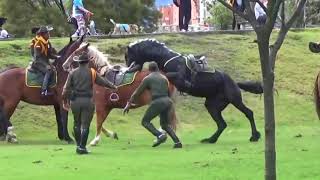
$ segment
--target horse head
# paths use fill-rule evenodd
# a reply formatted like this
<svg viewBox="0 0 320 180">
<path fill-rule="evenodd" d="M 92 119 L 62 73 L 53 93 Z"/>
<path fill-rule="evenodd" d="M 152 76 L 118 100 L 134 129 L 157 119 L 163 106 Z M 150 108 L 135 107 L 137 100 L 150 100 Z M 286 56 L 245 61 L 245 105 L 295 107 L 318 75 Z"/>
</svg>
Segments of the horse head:
<svg viewBox="0 0 320 180">
<path fill-rule="evenodd" d="M 55 63 L 56 66 L 62 66 L 63 62 L 64 64 L 65 62 L 72 53 L 83 43 L 84 37 L 85 36 L 81 36 L 81 37 L 74 41 L 70 36 L 70 38 L 69 42 L 65 47 L 61 49 L 58 53 L 60 56 L 60 57 Z"/>
<path fill-rule="evenodd" d="M 73 59 L 74 56 L 78 56 L 83 53 L 87 53 L 89 59 L 89 63 L 90 67 L 92 67 L 97 70 L 100 74 L 104 74 L 107 70 L 111 68 L 111 66 L 109 62 L 107 57 L 100 51 L 95 47 L 90 45 L 90 43 L 82 43 L 79 48 L 74 51 L 69 57 L 65 63 L 63 64 L 63 68 L 68 71 L 70 71 L 72 67 Z"/>
<path fill-rule="evenodd" d="M 173 57 L 180 55 L 180 54 L 173 51 L 167 47 L 166 48 L 165 44 L 158 41 L 154 39 L 143 39 L 129 44 L 125 53 L 125 59 L 126 65 L 131 68 L 130 69 L 131 72 L 142 69 L 144 63 L 153 61 L 157 63 L 160 68 L 163 67 L 166 62 Z"/>
</svg>

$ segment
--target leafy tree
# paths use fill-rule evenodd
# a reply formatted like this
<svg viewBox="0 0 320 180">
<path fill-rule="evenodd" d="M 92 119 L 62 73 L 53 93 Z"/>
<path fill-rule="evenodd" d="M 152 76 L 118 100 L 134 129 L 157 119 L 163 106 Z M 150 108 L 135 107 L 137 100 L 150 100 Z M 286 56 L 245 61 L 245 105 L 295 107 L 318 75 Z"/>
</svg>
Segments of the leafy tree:
<svg viewBox="0 0 320 180">
<path fill-rule="evenodd" d="M 12 0 L 0 0 L 0 16 L 2 15 L 9 18 L 8 19 L 6 26 L 10 33 L 14 34 L 19 37 L 30 35 L 30 29 L 35 26 L 44 25 L 50 25 L 54 26 L 54 30 L 53 35 L 59 36 L 68 35 L 71 33 L 71 27 L 67 24 L 66 15 L 71 13 L 71 8 L 72 0 L 18 0 L 20 1 Z M 154 29 L 161 14 L 154 8 L 154 0 L 93 0 L 95 1 L 83 0 L 85 7 L 94 13 L 93 19 L 96 23 L 97 28 L 106 33 L 114 26 L 109 22 L 110 17 L 119 23 L 132 23 L 145 26 L 145 29 Z"/>
<path fill-rule="evenodd" d="M 221 4 L 214 4 L 210 11 L 211 15 L 212 13 L 212 18 L 210 18 L 209 22 L 212 24 L 219 26 L 220 26 L 220 29 L 227 29 L 228 27 L 232 22 L 232 13 Z"/>
<path fill-rule="evenodd" d="M 309 24 L 315 24 L 320 23 L 320 0 L 308 0 L 306 6 L 306 23 Z"/>
<path fill-rule="evenodd" d="M 265 179 L 270 180 L 276 180 L 276 164 L 275 131 L 275 122 L 274 99 L 274 90 L 275 68 L 275 63 L 277 54 L 281 47 L 289 30 L 297 19 L 301 14 L 305 7 L 306 0 L 299 0 L 294 9 L 293 13 L 291 14 L 286 13 L 286 0 L 268 0 L 267 7 L 264 7 L 262 3 L 258 0 L 243 0 L 245 8 L 244 12 L 234 9 L 226 0 L 217 0 L 226 7 L 239 15 L 248 21 L 252 26 L 257 36 L 257 40 L 260 57 L 261 68 L 263 80 L 264 99 L 265 138 Z M 259 3 L 267 15 L 267 20 L 265 24 L 259 24 L 255 17 L 254 11 L 249 2 Z M 279 31 L 274 30 L 274 26 L 279 14 L 281 19 Z M 273 33 L 277 33 L 277 37 L 274 43 L 270 43 L 270 38 Z M 290 17 L 287 21 L 286 15 Z"/>
</svg>

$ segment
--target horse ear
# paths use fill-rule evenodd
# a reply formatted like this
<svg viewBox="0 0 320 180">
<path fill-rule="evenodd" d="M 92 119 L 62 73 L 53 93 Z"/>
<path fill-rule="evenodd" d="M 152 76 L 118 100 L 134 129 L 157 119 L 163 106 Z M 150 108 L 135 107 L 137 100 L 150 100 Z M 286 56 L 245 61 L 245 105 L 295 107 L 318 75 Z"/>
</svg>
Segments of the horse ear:
<svg viewBox="0 0 320 180">
<path fill-rule="evenodd" d="M 90 45 L 90 43 L 87 43 L 85 47 L 87 49 Z"/>
</svg>

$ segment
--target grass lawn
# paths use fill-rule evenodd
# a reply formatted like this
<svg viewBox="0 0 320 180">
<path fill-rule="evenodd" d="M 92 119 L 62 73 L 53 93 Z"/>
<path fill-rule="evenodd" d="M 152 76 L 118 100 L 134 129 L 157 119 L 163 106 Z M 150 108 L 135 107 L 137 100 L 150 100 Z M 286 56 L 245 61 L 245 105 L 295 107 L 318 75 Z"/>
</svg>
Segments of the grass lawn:
<svg viewBox="0 0 320 180">
<path fill-rule="evenodd" d="M 75 146 L 58 141 L 53 107 L 43 107 L 20 103 L 14 115 L 11 119 L 19 139 L 19 144 L 14 145 L 0 142 L 0 179 L 11 180 L 30 179 L 34 180 L 69 179 L 86 180 L 92 178 L 96 180 L 115 179 L 123 180 L 128 179 L 162 180 L 213 179 L 240 179 L 249 180 L 264 179 L 264 139 L 263 97 L 247 93 L 243 93 L 244 102 L 254 111 L 257 128 L 262 134 L 261 141 L 254 143 L 249 142 L 250 133 L 250 125 L 244 115 L 231 106 L 226 109 L 223 114 L 227 122 L 228 126 L 216 144 L 200 144 L 200 140 L 211 135 L 217 129 L 215 124 L 203 106 L 204 99 L 179 96 L 177 106 L 177 114 L 180 121 L 178 133 L 184 145 L 183 149 L 177 150 L 172 149 L 173 144 L 171 140 L 157 148 L 151 148 L 153 137 L 140 125 L 141 117 L 145 107 L 130 112 L 129 116 L 122 116 L 121 110 L 116 110 L 111 113 L 105 126 L 117 132 L 121 138 L 117 141 L 104 137 L 98 147 L 90 147 L 92 154 L 85 156 L 79 156 L 75 154 Z M 305 31 L 290 32 L 279 54 L 276 64 L 276 88 L 280 94 L 275 96 L 276 102 L 276 128 L 277 165 L 278 179 L 311 179 L 320 179 L 319 169 L 320 165 L 320 145 L 319 141 L 320 125 L 314 109 L 312 94 L 313 86 L 320 64 L 317 54 L 313 54 L 308 51 L 308 41 L 319 41 L 319 29 Z M 242 35 L 215 34 L 203 35 L 175 35 L 155 36 L 158 40 L 166 42 L 167 46 L 181 53 L 206 54 L 211 66 L 228 73 L 235 81 L 248 80 L 260 80 L 261 76 L 257 45 L 251 42 L 255 39 L 254 33 Z M 0 42 L 0 67 L 13 63 L 25 67 L 29 61 L 28 39 L 18 40 Z M 89 40 L 93 45 L 98 46 L 100 50 L 114 57 L 123 58 L 124 46 L 138 38 L 123 39 Z M 68 39 L 52 39 L 53 45 L 60 48 L 67 43 Z M 91 125 L 90 141 L 93 137 L 95 132 L 95 121 Z M 159 127 L 159 121 L 155 119 L 153 123 Z M 72 118 L 70 114 L 69 119 L 71 132 Z"/>
</svg>

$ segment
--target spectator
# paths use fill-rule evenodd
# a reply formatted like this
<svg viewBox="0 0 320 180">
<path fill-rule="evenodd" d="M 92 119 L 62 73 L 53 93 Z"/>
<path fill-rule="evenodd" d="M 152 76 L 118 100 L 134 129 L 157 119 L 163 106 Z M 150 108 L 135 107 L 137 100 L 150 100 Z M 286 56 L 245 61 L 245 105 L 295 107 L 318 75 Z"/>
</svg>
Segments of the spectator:
<svg viewBox="0 0 320 180">
<path fill-rule="evenodd" d="M 10 37 L 9 33 L 4 29 L 1 27 L 0 28 L 0 39 L 6 39 Z"/>
<path fill-rule="evenodd" d="M 255 9 L 255 15 L 256 19 L 260 25 L 262 25 L 266 23 L 267 17 L 265 10 L 261 7 L 259 3 L 256 3 L 255 6 L 254 11 Z M 267 7 L 268 0 L 258 0 L 266 7 Z"/>
<path fill-rule="evenodd" d="M 229 2 L 233 8 L 234 8 L 242 12 L 244 12 L 245 8 L 243 1 L 244 0 L 230 0 Z M 233 12 L 233 20 L 232 29 L 235 30 L 236 26 L 238 30 L 240 30 L 241 24 L 244 20 L 243 18 L 242 18 L 237 14 Z"/>
<path fill-rule="evenodd" d="M 86 30 L 86 19 L 89 20 L 92 15 L 93 17 L 93 13 L 88 10 L 84 8 L 83 2 L 82 1 L 84 0 L 73 0 L 72 16 L 73 17 L 76 19 L 78 27 L 77 31 L 72 35 L 72 37 L 76 37 L 84 35 Z"/>
<path fill-rule="evenodd" d="M 96 35 L 96 32 L 95 23 L 92 19 L 91 21 L 90 19 L 89 30 L 91 37 L 92 35 Z"/>
<path fill-rule="evenodd" d="M 176 6 L 179 7 L 179 27 L 180 31 L 184 32 L 188 31 L 188 26 L 191 19 L 191 0 L 175 0 L 173 1 Z M 195 4 L 196 2 L 197 4 L 196 0 L 193 0 Z"/>
</svg>

